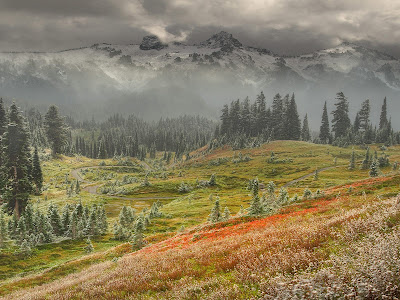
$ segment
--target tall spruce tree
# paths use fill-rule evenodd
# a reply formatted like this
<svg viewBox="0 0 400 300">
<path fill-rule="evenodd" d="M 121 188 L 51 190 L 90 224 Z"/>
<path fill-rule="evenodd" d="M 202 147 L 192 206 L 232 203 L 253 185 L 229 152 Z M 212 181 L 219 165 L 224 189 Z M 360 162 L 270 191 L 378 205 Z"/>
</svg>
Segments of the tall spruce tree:
<svg viewBox="0 0 400 300">
<path fill-rule="evenodd" d="M 29 194 L 32 190 L 32 188 L 28 166 L 32 163 L 30 161 L 29 138 L 29 133 L 27 129 L 25 121 L 18 107 L 14 103 L 10 106 L 8 117 L 9 121 L 2 139 L 3 151 L 2 156 L 1 175 L 3 184 L 2 189 L 3 199 L 6 201 L 9 213 L 10 212 L 14 211 L 18 218 L 23 211 L 29 198 Z"/>
<path fill-rule="evenodd" d="M 301 132 L 301 140 L 305 141 L 309 141 L 311 140 L 311 136 L 309 128 L 308 117 L 308 115 L 306 114 L 303 121 L 303 124 Z"/>
<path fill-rule="evenodd" d="M 328 116 L 327 107 L 327 103 L 325 100 L 323 111 L 320 129 L 319 137 L 321 142 L 325 144 L 329 143 L 330 139 L 330 129 Z"/>
<path fill-rule="evenodd" d="M 62 149 L 65 144 L 67 140 L 67 133 L 66 126 L 63 119 L 59 114 L 57 106 L 51 105 L 48 110 L 45 116 L 45 128 L 47 137 L 49 142 L 51 146 L 53 156 L 62 153 Z"/>
<path fill-rule="evenodd" d="M 298 140 L 300 139 L 301 131 L 301 122 L 298 114 L 297 107 L 294 94 L 292 94 L 292 96 L 287 108 L 286 114 L 285 115 L 285 119 L 286 123 L 284 128 L 285 130 L 285 138 L 289 140 Z"/>
<path fill-rule="evenodd" d="M 271 128 L 273 131 L 273 138 L 276 139 L 281 139 L 283 134 L 282 132 L 284 123 L 283 120 L 283 101 L 281 96 L 279 93 L 275 95 L 272 104 L 271 126 Z"/>
<path fill-rule="evenodd" d="M 358 114 L 359 118 L 359 129 L 364 132 L 368 130 L 369 125 L 370 121 L 370 100 L 368 99 L 362 103 L 362 105 L 361 109 Z"/>
<path fill-rule="evenodd" d="M 332 112 L 333 116 L 332 125 L 332 130 L 335 134 L 335 138 L 338 138 L 344 136 L 349 128 L 350 128 L 351 123 L 348 114 L 349 109 L 348 108 L 349 104 L 346 97 L 344 96 L 343 92 L 338 92 L 336 98 L 337 102 L 335 103 L 336 109 Z"/>
<path fill-rule="evenodd" d="M 388 123 L 387 112 L 387 101 L 386 96 L 383 101 L 383 104 L 381 110 L 379 126 L 379 129 L 382 130 L 386 127 Z"/>
<path fill-rule="evenodd" d="M 37 147 L 35 147 L 34 153 L 32 161 L 32 178 L 33 182 L 35 185 L 35 191 L 38 196 L 41 192 L 43 184 L 43 176 L 40 163 Z"/>
<path fill-rule="evenodd" d="M 258 112 L 257 110 L 257 125 L 258 133 L 262 132 L 267 126 L 268 119 L 267 118 L 266 100 L 265 96 L 263 92 L 261 92 L 260 95 L 258 95 L 256 100 Z"/>
</svg>

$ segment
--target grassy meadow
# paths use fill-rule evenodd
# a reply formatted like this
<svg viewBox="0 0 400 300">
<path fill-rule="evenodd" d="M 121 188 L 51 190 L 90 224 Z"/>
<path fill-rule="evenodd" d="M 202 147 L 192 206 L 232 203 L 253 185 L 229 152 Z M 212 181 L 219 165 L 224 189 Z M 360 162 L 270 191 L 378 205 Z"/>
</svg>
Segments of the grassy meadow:
<svg viewBox="0 0 400 300">
<path fill-rule="evenodd" d="M 93 240 L 94 254 L 84 254 L 85 241 L 60 240 L 56 243 L 38 246 L 29 258 L 14 254 L 15 246 L 0 253 L 0 297 L 7 299 L 90 299 L 94 298 L 115 299 L 237 299 L 262 298 L 266 299 L 309 298 L 318 297 L 312 292 L 340 297 L 373 296 L 382 292 L 385 280 L 399 284 L 399 239 L 400 207 L 396 196 L 399 192 L 400 174 L 398 169 L 393 169 L 392 164 L 400 159 L 400 145 L 387 148 L 376 145 L 370 147 L 371 154 L 388 154 L 391 166 L 381 169 L 380 177 L 370 178 L 368 170 L 359 169 L 367 149 L 359 146 L 344 148 L 293 141 L 275 141 L 252 149 L 234 150 L 228 147 L 210 150 L 205 147 L 195 151 L 181 161 L 166 163 L 162 158 L 163 153 L 157 153 L 157 158 L 143 161 L 122 158 L 102 160 L 64 156 L 42 162 L 44 178 L 44 193 L 39 196 L 32 196 L 31 202 L 44 212 L 51 203 L 61 207 L 68 203 L 104 204 L 109 222 L 109 234 Z M 112 225 L 118 218 L 120 209 L 125 205 L 133 207 L 137 213 L 150 207 L 157 200 L 161 201 L 163 217 L 153 219 L 145 231 L 147 246 L 134 253 L 130 245 L 113 239 Z M 299 195 L 299 200 L 284 206 L 272 214 L 257 218 L 237 215 L 242 207 L 249 208 L 252 196 L 247 187 L 249 180 L 255 178 L 260 181 L 260 195 L 267 192 L 264 187 L 272 180 L 276 185 L 276 195 L 282 186 L 287 189 L 290 197 Z M 228 206 L 232 219 L 211 225 L 206 220 L 218 196 L 222 209 Z M 67 195 L 67 186 L 75 180 L 74 169 L 83 180 L 79 195 Z M 319 197 L 302 198 L 305 189 L 324 192 Z M 216 177 L 216 185 L 201 187 L 201 182 L 209 180 L 213 173 Z M 356 156 L 356 168 L 349 171 L 349 161 L 353 150 Z M 357 278 L 369 282 L 370 286 L 362 287 L 357 285 Z M 178 191 L 182 182 L 189 186 L 186 192 Z M 395 287 L 385 293 L 398 297 Z M 88 186 L 93 186 L 96 193 L 89 192 Z M 379 263 L 380 268 L 372 265 L 372 261 Z"/>
</svg>

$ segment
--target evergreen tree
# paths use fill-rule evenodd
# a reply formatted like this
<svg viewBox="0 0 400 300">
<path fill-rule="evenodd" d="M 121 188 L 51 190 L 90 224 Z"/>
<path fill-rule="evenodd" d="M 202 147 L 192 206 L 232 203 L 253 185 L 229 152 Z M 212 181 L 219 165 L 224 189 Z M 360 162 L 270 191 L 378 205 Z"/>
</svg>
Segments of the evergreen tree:
<svg viewBox="0 0 400 300">
<path fill-rule="evenodd" d="M 9 113 L 9 122 L 2 139 L 3 152 L 2 154 L 1 177 L 4 184 L 1 187 L 1 191 L 3 195 L 3 199 L 6 201 L 9 212 L 15 211 L 18 218 L 25 208 L 25 207 L 32 188 L 28 166 L 32 163 L 30 161 L 29 138 L 29 134 L 24 120 L 18 107 L 13 103 L 10 108 Z"/>
<path fill-rule="evenodd" d="M 39 195 L 41 192 L 43 184 L 43 176 L 40 163 L 37 147 L 35 147 L 32 163 L 32 179 L 35 185 L 35 190 L 37 195 Z"/>
<path fill-rule="evenodd" d="M 371 177 L 375 177 L 379 176 L 379 172 L 380 173 L 378 161 L 375 159 L 374 159 L 371 165 L 369 174 Z"/>
<path fill-rule="evenodd" d="M 221 135 L 229 135 L 230 123 L 229 113 L 229 109 L 228 105 L 225 104 L 223 107 L 222 111 L 221 120 L 222 123 L 221 124 L 220 131 Z"/>
<path fill-rule="evenodd" d="M 222 219 L 222 217 L 220 207 L 219 199 L 218 198 L 215 202 L 214 207 L 212 209 L 208 219 L 211 223 L 216 223 L 221 221 Z"/>
<path fill-rule="evenodd" d="M 86 241 L 86 245 L 84 249 L 86 253 L 92 253 L 94 250 L 93 244 L 92 243 L 89 237 L 88 237 Z"/>
<path fill-rule="evenodd" d="M 284 126 L 283 117 L 283 102 L 282 98 L 280 94 L 276 94 L 273 100 L 272 105 L 271 126 L 272 131 L 273 129 L 273 135 L 274 139 L 281 139 L 283 134 L 283 124 Z"/>
<path fill-rule="evenodd" d="M 361 166 L 362 167 L 360 168 L 365 170 L 369 168 L 371 160 L 370 152 L 370 148 L 368 146 L 367 149 L 366 154 Z"/>
<path fill-rule="evenodd" d="M 132 245 L 133 250 L 137 250 L 141 249 L 144 245 L 144 237 L 143 233 L 144 229 L 144 220 L 143 216 L 140 216 L 137 220 L 135 226 L 133 238 Z"/>
<path fill-rule="evenodd" d="M 62 234 L 64 235 L 68 235 L 69 227 L 70 229 L 71 218 L 70 205 L 68 204 L 66 205 L 65 205 L 63 209 L 61 218 L 62 230 Z"/>
<path fill-rule="evenodd" d="M 208 183 L 210 186 L 215 186 L 216 184 L 216 178 L 215 174 L 212 174 Z"/>
<path fill-rule="evenodd" d="M 62 235 L 63 231 L 63 227 L 61 221 L 61 217 L 60 217 L 58 209 L 56 205 L 52 204 L 51 203 L 48 209 L 48 219 L 53 230 L 53 233 L 58 236 Z"/>
<path fill-rule="evenodd" d="M 349 105 L 347 99 L 342 92 L 338 92 L 336 98 L 337 102 L 335 103 L 336 109 L 332 112 L 333 116 L 332 125 L 332 130 L 335 134 L 335 138 L 338 138 L 344 136 L 349 128 L 350 128 L 351 123 L 348 114 L 348 107 Z"/>
<path fill-rule="evenodd" d="M 361 109 L 358 114 L 359 116 L 359 129 L 364 132 L 368 129 L 370 121 L 369 119 L 370 117 L 370 100 L 368 99 L 362 103 L 362 105 Z"/>
<path fill-rule="evenodd" d="M 262 203 L 261 202 L 259 195 L 259 184 L 258 179 L 254 179 L 253 184 L 253 188 L 252 193 L 253 195 L 250 206 L 248 210 L 249 215 L 253 216 L 257 216 L 262 214 L 264 212 Z"/>
<path fill-rule="evenodd" d="M 303 121 L 303 124 L 301 132 L 301 140 L 305 141 L 309 141 L 311 140 L 311 136 L 309 128 L 308 119 L 308 118 L 307 114 L 306 114 Z"/>
<path fill-rule="evenodd" d="M 388 124 L 387 111 L 387 100 L 385 96 L 381 110 L 380 118 L 379 127 L 380 130 L 384 129 L 387 125 Z"/>
<path fill-rule="evenodd" d="M 263 92 L 261 92 L 260 95 L 257 96 L 256 102 L 258 111 L 257 112 L 257 123 L 258 133 L 261 133 L 267 126 L 268 121 L 267 116 L 266 103 L 266 99 Z"/>
<path fill-rule="evenodd" d="M 361 124 L 360 123 L 360 114 L 359 111 L 356 115 L 354 122 L 353 127 L 354 132 L 359 132 Z"/>
<path fill-rule="evenodd" d="M 324 108 L 322 112 L 322 115 L 321 126 L 319 130 L 319 138 L 323 144 L 328 144 L 329 142 L 330 135 L 329 122 L 328 115 L 328 111 L 326 107 L 326 102 L 325 100 Z"/>
<path fill-rule="evenodd" d="M 222 220 L 225 221 L 229 220 L 231 216 L 230 213 L 229 208 L 227 207 L 225 207 L 222 217 Z"/>
<path fill-rule="evenodd" d="M 51 146 L 53 156 L 62 153 L 62 149 L 65 144 L 67 140 L 67 132 L 65 124 L 63 118 L 59 115 L 58 108 L 52 104 L 49 108 L 45 116 L 45 128 L 47 137 L 49 142 Z"/>
<path fill-rule="evenodd" d="M 298 114 L 297 107 L 294 94 L 292 94 L 292 96 L 287 108 L 287 110 L 285 116 L 285 120 L 286 122 L 284 127 L 285 131 L 285 138 L 289 140 L 298 140 L 300 139 L 301 131 L 301 122 Z"/>
</svg>

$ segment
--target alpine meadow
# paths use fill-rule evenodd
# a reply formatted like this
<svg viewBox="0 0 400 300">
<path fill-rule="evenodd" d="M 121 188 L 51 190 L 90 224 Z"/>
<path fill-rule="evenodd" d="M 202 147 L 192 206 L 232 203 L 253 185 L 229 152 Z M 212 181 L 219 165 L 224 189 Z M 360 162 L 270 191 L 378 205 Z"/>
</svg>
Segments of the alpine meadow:
<svg viewBox="0 0 400 300">
<path fill-rule="evenodd" d="M 400 5 L 393 0 L 374 1 L 248 1 L 104 0 L 79 2 L 14 0 L 0 2 L 0 232 L 0 299 L 264 299 L 400 299 L 400 91 Z"/>
</svg>

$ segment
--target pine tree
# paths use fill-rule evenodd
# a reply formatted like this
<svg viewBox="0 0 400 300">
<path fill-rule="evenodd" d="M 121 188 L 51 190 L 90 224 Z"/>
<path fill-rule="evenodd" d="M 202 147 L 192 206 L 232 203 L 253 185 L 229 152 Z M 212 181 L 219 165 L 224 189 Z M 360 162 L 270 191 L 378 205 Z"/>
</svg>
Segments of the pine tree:
<svg viewBox="0 0 400 300">
<path fill-rule="evenodd" d="M 371 160 L 370 152 L 370 148 L 368 146 L 367 149 L 366 154 L 361 166 L 362 167 L 360 168 L 365 170 L 369 168 Z"/>
<path fill-rule="evenodd" d="M 349 166 L 349 170 L 354 170 L 355 168 L 355 152 L 353 149 L 352 154 L 350 160 Z"/>
<path fill-rule="evenodd" d="M 273 129 L 273 135 L 274 139 L 281 139 L 282 135 L 283 135 L 282 130 L 283 132 L 283 101 L 280 95 L 281 94 L 276 94 L 273 100 L 272 105 L 271 126 L 272 131 Z"/>
<path fill-rule="evenodd" d="M 287 109 L 285 116 L 285 127 L 284 125 L 285 133 L 285 138 L 289 140 L 298 140 L 300 139 L 301 131 L 301 122 L 298 114 L 297 107 L 294 94 L 293 93 Z"/>
<path fill-rule="evenodd" d="M 266 103 L 266 99 L 263 92 L 261 92 L 260 95 L 258 95 L 256 100 L 258 112 L 257 110 L 257 123 L 258 133 L 261 133 L 267 126 L 268 121 L 267 116 Z"/>
<path fill-rule="evenodd" d="M 262 214 L 264 212 L 262 203 L 261 202 L 259 195 L 259 184 L 258 179 L 254 179 L 253 184 L 253 188 L 252 193 L 253 195 L 250 206 L 248 209 L 248 211 L 249 215 L 254 216 L 258 216 Z"/>
<path fill-rule="evenodd" d="M 67 133 L 66 126 L 63 119 L 59 114 L 57 106 L 51 105 L 49 108 L 45 116 L 45 128 L 47 137 L 49 142 L 51 146 L 53 156 L 62 153 L 62 149 L 65 144 L 67 140 Z"/>
<path fill-rule="evenodd" d="M 133 238 L 132 245 L 133 250 L 137 250 L 141 249 L 144 245 L 144 237 L 143 233 L 144 229 L 144 220 L 143 216 L 140 216 L 137 220 L 135 226 Z"/>
<path fill-rule="evenodd" d="M 42 189 L 43 183 L 43 176 L 40 163 L 37 147 L 35 147 L 32 163 L 32 179 L 35 185 L 35 190 L 37 195 L 40 195 Z"/>
<path fill-rule="evenodd" d="M 63 227 L 61 222 L 61 218 L 59 214 L 57 206 L 51 203 L 48 209 L 48 219 L 50 222 L 50 224 L 53 229 L 53 233 L 57 236 L 61 236 L 63 232 Z"/>
<path fill-rule="evenodd" d="M 303 124 L 301 132 L 301 140 L 305 141 L 309 141 L 311 140 L 311 136 L 309 128 L 308 119 L 308 118 L 307 114 L 306 114 L 303 121 Z"/>
<path fill-rule="evenodd" d="M 230 127 L 229 109 L 228 105 L 225 104 L 223 107 L 222 111 L 221 120 L 220 134 L 223 135 L 229 135 Z"/>
<path fill-rule="evenodd" d="M 349 128 L 351 124 L 350 121 L 348 114 L 348 107 L 349 105 L 347 99 L 342 92 L 338 92 L 336 98 L 337 102 L 335 103 L 336 109 L 332 112 L 333 116 L 332 125 L 332 130 L 335 134 L 335 138 L 338 138 L 344 136 Z"/>
<path fill-rule="evenodd" d="M 212 174 L 208 183 L 210 186 L 215 186 L 216 184 L 216 178 L 215 174 Z"/>
<path fill-rule="evenodd" d="M 102 204 L 98 209 L 98 213 L 97 226 L 99 230 L 100 234 L 104 234 L 107 232 L 108 226 L 107 218 L 104 206 Z"/>
<path fill-rule="evenodd" d="M 379 126 L 379 129 L 382 130 L 386 127 L 388 123 L 387 112 L 387 100 L 385 96 L 381 110 Z"/>
<path fill-rule="evenodd" d="M 92 243 L 89 237 L 88 237 L 86 241 L 86 245 L 84 249 L 86 253 L 92 253 L 94 250 L 93 244 Z"/>
<path fill-rule="evenodd" d="M 62 234 L 64 235 L 68 235 L 69 227 L 70 229 L 71 218 L 70 205 L 68 204 L 66 205 L 65 205 L 63 209 L 61 218 L 62 230 Z"/>
<path fill-rule="evenodd" d="M 358 114 L 359 116 L 359 129 L 364 132 L 368 129 L 370 121 L 369 119 L 370 117 L 370 100 L 368 99 L 362 103 L 362 105 L 361 109 Z"/>
<path fill-rule="evenodd" d="M 225 221 L 229 220 L 231 216 L 230 213 L 229 208 L 227 207 L 225 207 L 222 217 L 222 220 Z"/>
<path fill-rule="evenodd" d="M 371 165 L 369 174 L 371 177 L 375 177 L 379 176 L 380 171 L 379 169 L 379 165 L 376 159 L 374 159 Z"/>
<path fill-rule="evenodd" d="M 32 253 L 32 250 L 30 245 L 26 238 L 20 243 L 19 253 L 25 257 L 29 257 Z"/>
<path fill-rule="evenodd" d="M 208 219 L 211 223 L 216 223 L 221 221 L 222 219 L 222 217 L 220 207 L 219 199 L 218 198 L 215 202 L 214 207 L 212 209 Z"/>
<path fill-rule="evenodd" d="M 15 211 L 18 218 L 25 208 L 25 207 L 32 188 L 28 166 L 32 163 L 30 161 L 29 138 L 29 133 L 26 126 L 25 121 L 18 107 L 13 103 L 10 108 L 8 117 L 9 121 L 5 132 L 2 139 L 3 152 L 2 154 L 1 177 L 4 184 L 1 191 L 3 195 L 3 199 L 7 202 L 7 207 L 9 212 Z"/>
</svg>

